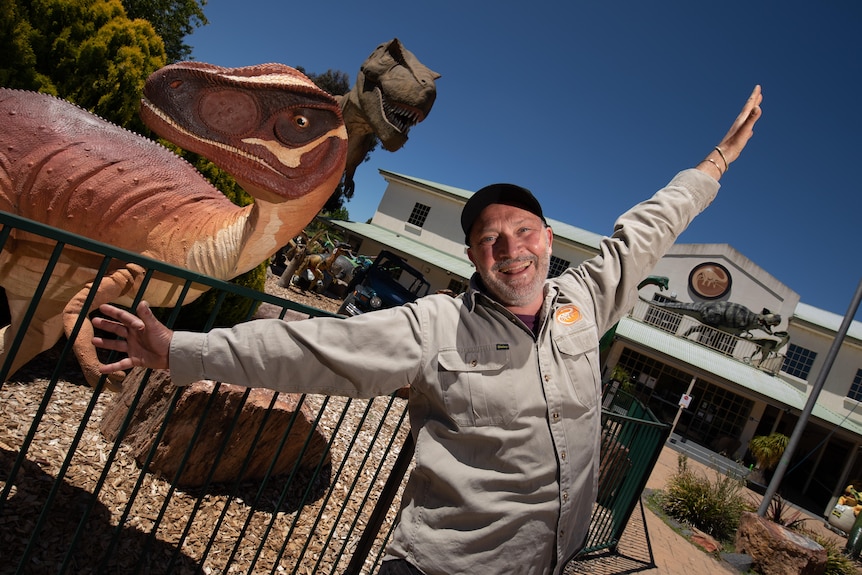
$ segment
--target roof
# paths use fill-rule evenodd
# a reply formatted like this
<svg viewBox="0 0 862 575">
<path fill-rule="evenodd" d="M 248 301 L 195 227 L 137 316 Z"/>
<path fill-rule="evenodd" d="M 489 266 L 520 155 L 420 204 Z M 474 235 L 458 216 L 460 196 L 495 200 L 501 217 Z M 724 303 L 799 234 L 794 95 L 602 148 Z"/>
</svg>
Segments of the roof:
<svg viewBox="0 0 862 575">
<path fill-rule="evenodd" d="M 814 307 L 810 305 L 799 302 L 796 307 L 793 316 L 798 319 L 805 322 L 816 325 L 837 333 L 845 317 L 834 313 Z M 862 342 L 862 322 L 856 321 L 852 321 L 847 332 L 847 336 Z"/>
<path fill-rule="evenodd" d="M 374 224 L 369 224 L 335 220 L 331 220 L 330 223 L 354 233 L 361 235 L 395 250 L 408 254 L 444 270 L 466 279 L 470 278 L 475 271 L 473 265 L 466 259 L 459 258 L 437 249 Z"/>
<path fill-rule="evenodd" d="M 603 236 L 551 218 L 545 217 L 553 231 L 555 238 L 564 239 L 591 249 L 598 252 Z M 398 180 L 431 190 L 447 194 L 465 202 L 472 196 L 474 192 L 430 181 L 380 169 L 380 173 L 388 180 Z"/>
<path fill-rule="evenodd" d="M 808 400 L 809 396 L 778 376 L 774 376 L 687 339 L 674 336 L 654 327 L 631 318 L 625 317 L 619 321 L 616 332 L 617 336 L 634 342 L 721 378 L 732 382 L 766 399 L 771 403 L 778 403 L 802 412 Z M 815 403 L 812 414 L 816 418 L 862 437 L 862 423 L 849 419 Z"/>
</svg>

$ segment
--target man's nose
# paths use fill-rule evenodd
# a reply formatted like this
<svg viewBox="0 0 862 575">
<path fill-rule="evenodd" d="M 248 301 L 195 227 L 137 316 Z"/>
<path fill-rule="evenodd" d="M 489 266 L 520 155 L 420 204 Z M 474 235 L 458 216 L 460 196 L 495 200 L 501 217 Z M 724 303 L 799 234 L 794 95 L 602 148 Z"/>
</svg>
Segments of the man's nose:
<svg viewBox="0 0 862 575">
<path fill-rule="evenodd" d="M 496 259 L 505 259 L 514 256 L 517 249 L 517 243 L 514 237 L 504 234 L 500 234 L 496 239 L 494 243 L 494 248 Z"/>
</svg>

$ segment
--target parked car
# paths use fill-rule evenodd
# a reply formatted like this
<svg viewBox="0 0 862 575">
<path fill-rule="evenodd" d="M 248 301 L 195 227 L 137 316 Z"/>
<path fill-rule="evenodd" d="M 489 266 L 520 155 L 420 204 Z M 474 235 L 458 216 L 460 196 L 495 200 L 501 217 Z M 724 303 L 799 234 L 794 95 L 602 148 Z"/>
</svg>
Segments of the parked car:
<svg viewBox="0 0 862 575">
<path fill-rule="evenodd" d="M 430 285 L 422 273 L 408 264 L 400 257 L 388 251 L 384 250 L 377 256 L 372 264 L 363 271 L 356 272 L 351 283 L 352 289 L 345 298 L 338 311 L 342 315 L 353 316 L 374 310 L 398 306 L 415 300 L 428 294 Z"/>
</svg>

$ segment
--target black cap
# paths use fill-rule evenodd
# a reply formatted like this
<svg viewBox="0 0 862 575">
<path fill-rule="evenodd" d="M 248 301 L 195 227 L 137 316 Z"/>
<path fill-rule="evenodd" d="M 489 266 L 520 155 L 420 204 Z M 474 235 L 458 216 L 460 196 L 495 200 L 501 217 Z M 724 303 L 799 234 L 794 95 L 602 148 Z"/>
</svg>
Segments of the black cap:
<svg viewBox="0 0 862 575">
<path fill-rule="evenodd" d="M 465 235 L 465 243 L 469 244 L 469 236 L 473 224 L 484 208 L 493 204 L 502 204 L 518 207 L 537 215 L 547 225 L 540 203 L 528 189 L 513 184 L 499 183 L 484 187 L 476 192 L 468 199 L 461 212 L 461 225 Z"/>
</svg>

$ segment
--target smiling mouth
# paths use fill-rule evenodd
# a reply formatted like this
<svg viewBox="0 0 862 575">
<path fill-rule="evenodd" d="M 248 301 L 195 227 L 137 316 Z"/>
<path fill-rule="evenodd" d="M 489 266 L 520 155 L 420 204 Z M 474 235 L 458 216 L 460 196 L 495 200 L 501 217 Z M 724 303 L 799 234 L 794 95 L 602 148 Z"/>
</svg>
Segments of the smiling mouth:
<svg viewBox="0 0 862 575">
<path fill-rule="evenodd" d="M 516 260 L 510 260 L 502 262 L 494 266 L 497 272 L 507 275 L 512 275 L 520 273 L 533 265 L 533 261 L 530 259 L 518 259 Z"/>
</svg>

